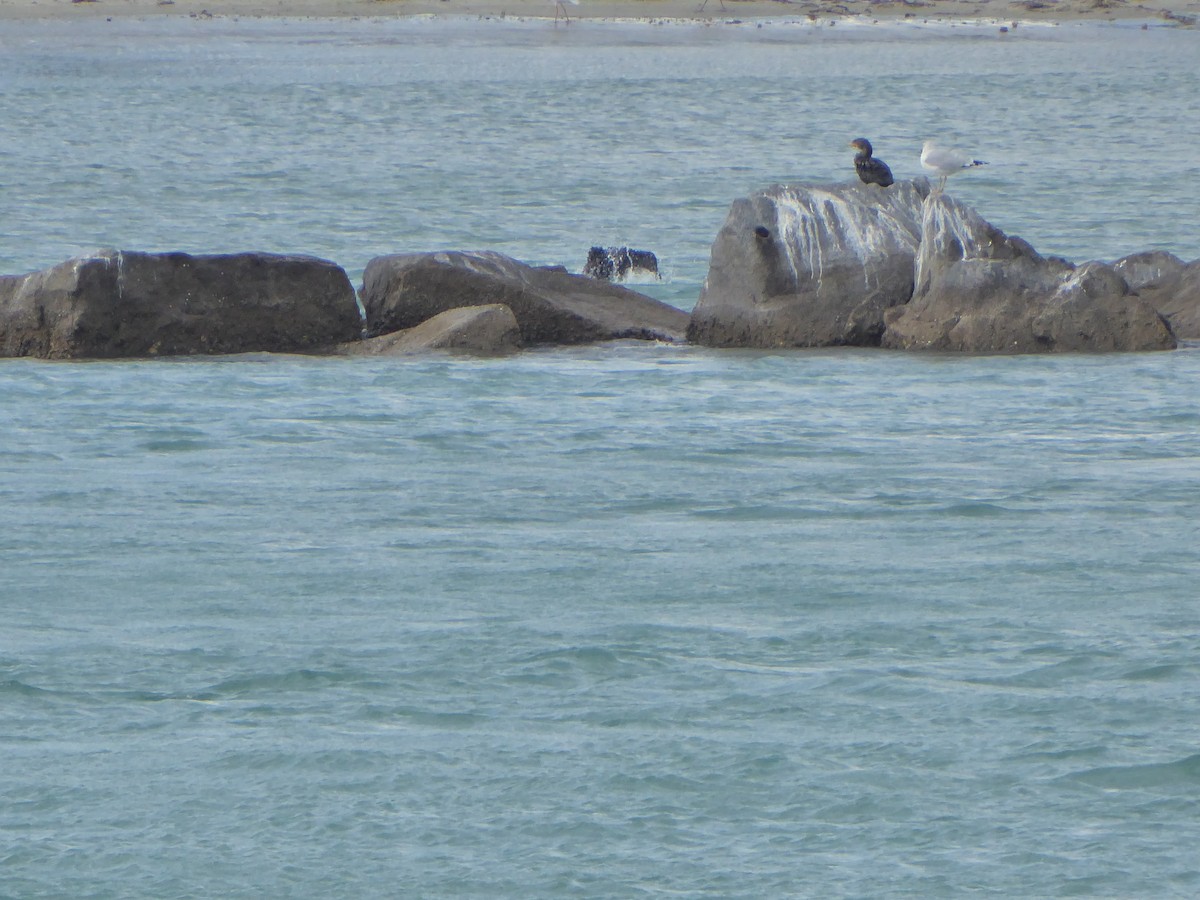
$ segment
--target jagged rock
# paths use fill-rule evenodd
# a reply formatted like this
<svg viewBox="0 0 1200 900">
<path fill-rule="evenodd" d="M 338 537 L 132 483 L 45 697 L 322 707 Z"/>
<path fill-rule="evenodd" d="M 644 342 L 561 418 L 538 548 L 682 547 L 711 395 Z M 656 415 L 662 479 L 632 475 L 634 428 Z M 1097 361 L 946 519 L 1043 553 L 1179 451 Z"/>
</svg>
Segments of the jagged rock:
<svg viewBox="0 0 1200 900">
<path fill-rule="evenodd" d="M 606 281 L 623 281 L 631 274 L 641 273 L 648 276 L 659 277 L 658 261 L 656 255 L 649 251 L 631 249 L 626 247 L 607 248 L 596 246 L 590 249 L 582 274 L 595 279 Z"/>
<path fill-rule="evenodd" d="M 309 257 L 249 253 L 229 255 L 193 256 L 183 253 L 103 252 L 26 275 L 0 277 L 0 355 L 51 358 L 106 358 L 235 353 L 254 351 L 283 352 L 299 351 L 352 339 L 360 333 L 361 321 L 348 275 L 333 263 Z"/>
<path fill-rule="evenodd" d="M 389 255 L 370 260 L 364 272 L 361 299 L 366 314 L 368 334 L 373 335 L 410 328 L 448 309 L 496 303 L 508 306 L 516 317 L 524 344 L 570 344 L 627 338 L 669 341 L 683 340 L 689 314 L 637 292 L 556 269 L 531 267 L 496 252 L 446 252 Z"/>
<path fill-rule="evenodd" d="M 456 308 L 439 314 L 413 328 L 343 345 L 338 350 L 347 355 L 411 355 L 440 350 L 445 350 L 484 355 L 504 355 L 520 349 L 520 330 L 516 319 L 509 307 L 499 304 Z"/>
<path fill-rule="evenodd" d="M 1113 264 L 1115 269 L 1123 273 L 1132 288 L 1166 318 L 1177 338 L 1188 340 L 1200 340 L 1200 259 L 1187 264 L 1174 255 L 1163 251 L 1151 251 L 1125 257 Z"/>
<path fill-rule="evenodd" d="M 735 201 L 712 247 L 709 273 L 688 327 L 689 340 L 711 346 L 777 347 L 781 346 L 878 345 L 884 329 L 884 310 L 907 302 L 912 294 L 914 265 L 919 239 L 922 202 L 929 192 L 929 180 L 922 178 L 885 187 L 857 182 L 825 185 L 777 185 Z"/>
<path fill-rule="evenodd" d="M 1176 344 L 1169 328 L 1153 307 L 1128 289 L 1125 278 L 1112 267 L 1101 263 L 1087 263 L 1077 268 L 1064 260 L 1043 258 L 1023 239 L 1008 236 L 984 220 L 977 212 L 945 195 L 935 195 L 924 204 L 913 298 L 906 306 L 888 310 L 884 348 L 1015 353 L 1058 351 L 1080 352 L 1172 349 Z"/>
</svg>

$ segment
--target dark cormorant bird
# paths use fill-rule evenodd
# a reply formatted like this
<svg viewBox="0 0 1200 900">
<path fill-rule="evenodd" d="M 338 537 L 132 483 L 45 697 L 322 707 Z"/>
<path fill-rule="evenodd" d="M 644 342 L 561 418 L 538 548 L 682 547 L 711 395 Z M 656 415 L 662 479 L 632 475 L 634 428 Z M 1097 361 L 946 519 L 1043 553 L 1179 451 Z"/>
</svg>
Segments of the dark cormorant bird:
<svg viewBox="0 0 1200 900">
<path fill-rule="evenodd" d="M 854 161 L 855 168 L 861 181 L 867 184 L 877 184 L 887 188 L 895 182 L 890 168 L 881 160 L 873 157 L 873 150 L 869 141 L 864 138 L 857 138 L 848 145 L 857 151 Z"/>
</svg>

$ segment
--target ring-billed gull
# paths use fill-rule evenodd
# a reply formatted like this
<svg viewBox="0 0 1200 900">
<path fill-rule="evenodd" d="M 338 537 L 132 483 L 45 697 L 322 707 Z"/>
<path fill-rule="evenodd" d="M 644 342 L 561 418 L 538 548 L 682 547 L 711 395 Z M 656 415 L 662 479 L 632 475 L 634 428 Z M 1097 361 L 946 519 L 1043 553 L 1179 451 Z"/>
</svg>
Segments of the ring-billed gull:
<svg viewBox="0 0 1200 900">
<path fill-rule="evenodd" d="M 873 147 L 866 138 L 856 138 L 848 145 L 857 151 L 854 160 L 855 169 L 861 181 L 867 184 L 877 184 L 884 187 L 892 185 L 894 180 L 891 170 L 882 160 L 873 157 Z"/>
<path fill-rule="evenodd" d="M 964 169 L 987 165 L 985 161 L 975 159 L 969 154 L 959 149 L 942 147 L 932 140 L 924 141 L 921 157 L 921 163 L 924 168 L 939 176 L 938 191 L 943 190 L 948 177 Z"/>
</svg>

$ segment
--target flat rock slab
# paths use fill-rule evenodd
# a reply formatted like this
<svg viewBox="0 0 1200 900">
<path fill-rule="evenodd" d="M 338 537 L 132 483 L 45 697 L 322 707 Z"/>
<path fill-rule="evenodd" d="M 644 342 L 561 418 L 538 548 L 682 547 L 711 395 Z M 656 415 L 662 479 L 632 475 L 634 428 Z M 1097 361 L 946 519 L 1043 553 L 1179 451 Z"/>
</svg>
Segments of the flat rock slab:
<svg viewBox="0 0 1200 900">
<path fill-rule="evenodd" d="M 51 358 L 112 358 L 255 352 L 298 352 L 356 338 L 362 326 L 352 286 L 344 270 L 333 263 L 310 257 L 252 253 L 194 256 L 184 253 L 153 253 L 105 251 L 92 256 L 70 260 L 47 270 L 26 275 L 0 277 L 0 355 Z"/>
<path fill-rule="evenodd" d="M 638 339 L 674 342 L 684 340 L 688 319 L 688 313 L 627 288 L 568 273 L 564 269 L 531 267 L 497 252 L 448 252 L 392 254 L 371 260 L 365 269 L 360 297 L 366 316 L 368 334 L 374 336 L 411 328 L 449 309 L 492 304 L 506 305 L 516 317 L 524 344 L 574 344 L 607 340 Z"/>
<path fill-rule="evenodd" d="M 910 300 L 919 242 L 922 204 L 930 189 L 925 178 L 884 187 L 857 182 L 815 185 L 776 185 L 734 202 L 712 247 L 709 273 L 689 325 L 688 339 L 706 346 L 753 347 L 878 346 L 884 330 L 884 311 Z"/>
<path fill-rule="evenodd" d="M 449 351 L 479 355 L 498 356 L 515 352 L 521 348 L 520 330 L 516 318 L 508 307 L 499 303 L 481 306 L 456 308 L 439 314 L 413 328 L 339 346 L 339 351 L 347 355 L 384 356 L 400 356 L 415 355 L 438 351 Z"/>
</svg>

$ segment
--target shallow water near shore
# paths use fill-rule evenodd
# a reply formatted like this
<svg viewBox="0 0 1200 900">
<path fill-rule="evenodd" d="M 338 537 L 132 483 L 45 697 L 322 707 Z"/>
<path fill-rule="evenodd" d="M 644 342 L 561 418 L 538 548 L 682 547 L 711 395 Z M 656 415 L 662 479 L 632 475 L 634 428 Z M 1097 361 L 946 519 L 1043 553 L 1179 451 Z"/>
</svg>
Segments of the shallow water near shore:
<svg viewBox="0 0 1200 900">
<path fill-rule="evenodd" d="M 1200 613 L 1197 609 L 1200 353 L 964 358 L 873 352 L 751 353 L 624 342 L 487 360 L 439 357 L 410 361 L 275 356 L 65 364 L 0 359 L 0 897 L 395 896 L 1194 896 L 1200 881 Z M 992 32 L 594 27 L 499 23 L 153 22 L 4 26 L 0 59 L 4 182 L 0 271 L 37 269 L 85 248 L 306 251 L 336 259 L 354 273 L 376 252 L 480 246 L 579 269 L 590 243 L 628 243 L 657 251 L 669 277 L 648 289 L 687 308 L 703 281 L 708 246 L 732 197 L 776 179 L 845 178 L 847 138 L 865 132 L 904 176 L 935 114 L 954 119 L 993 164 L 953 188 L 992 220 L 1042 249 L 1081 259 L 1161 246 L 1193 259 L 1197 110 L 1195 36 L 1161 29 L 1031 29 L 1006 45 Z M 1095 162 L 1090 176 L 1057 164 L 1065 144 Z M 1171 121 L 1145 121 L 1161 99 Z"/>
</svg>

